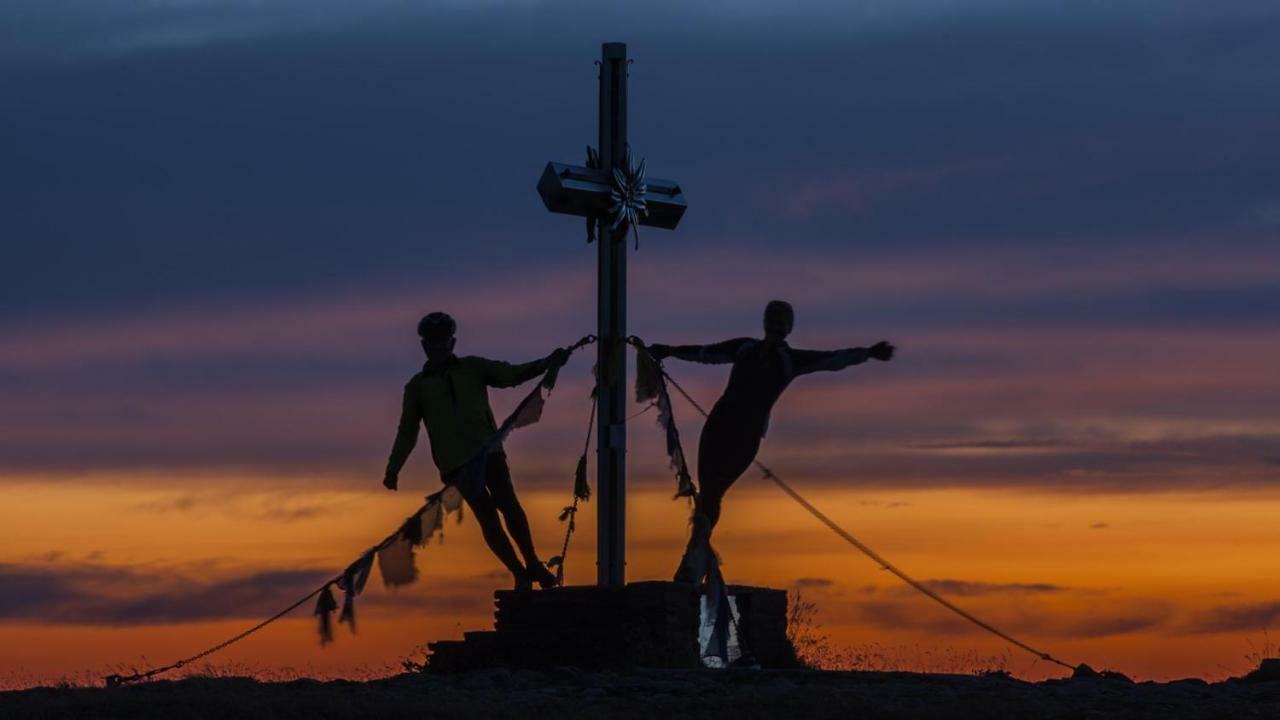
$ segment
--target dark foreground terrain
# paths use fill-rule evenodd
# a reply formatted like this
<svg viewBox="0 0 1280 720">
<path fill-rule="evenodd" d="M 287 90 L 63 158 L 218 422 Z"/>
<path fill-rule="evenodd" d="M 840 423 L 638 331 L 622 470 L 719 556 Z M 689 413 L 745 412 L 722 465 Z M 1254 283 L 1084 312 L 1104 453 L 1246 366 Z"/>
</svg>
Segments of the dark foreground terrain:
<svg viewBox="0 0 1280 720">
<path fill-rule="evenodd" d="M 77 688 L 40 688 L 0 694 L 0 718 L 272 718 L 303 719 L 373 717 L 383 718 L 502 717 L 537 718 L 793 717 L 802 718 L 1210 718 L 1280 718 L 1280 682 L 1247 683 L 1236 681 L 1209 684 L 1196 680 L 1157 684 L 1104 679 L 1081 679 L 1028 683 L 1001 676 L 926 675 L 909 673 L 825 672 L 804 670 L 636 671 L 621 673 L 587 673 L 566 669 L 546 672 L 494 670 L 457 675 L 408 674 L 373 682 L 307 681 L 264 683 L 242 678 L 194 678 L 111 689 Z"/>
</svg>

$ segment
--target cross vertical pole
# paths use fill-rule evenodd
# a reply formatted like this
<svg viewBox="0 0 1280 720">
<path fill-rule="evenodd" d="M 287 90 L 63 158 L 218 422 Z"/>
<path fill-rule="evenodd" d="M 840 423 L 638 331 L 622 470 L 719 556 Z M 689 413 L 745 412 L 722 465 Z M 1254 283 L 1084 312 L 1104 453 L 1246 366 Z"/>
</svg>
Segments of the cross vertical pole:
<svg viewBox="0 0 1280 720">
<path fill-rule="evenodd" d="M 597 547 L 597 585 L 602 586 L 621 586 L 625 584 L 625 529 L 626 373 L 625 354 L 626 322 L 626 248 L 625 227 L 616 232 L 610 230 L 608 220 L 601 219 L 598 243 L 598 362 L 599 384 L 597 428 L 598 514 Z M 606 177 L 611 177 L 614 167 L 624 167 L 627 141 L 627 69 L 626 46 L 622 43 L 605 43 L 602 47 L 599 96 L 599 133 L 598 146 L 601 165 Z"/>
<path fill-rule="evenodd" d="M 585 167 L 553 162 L 546 164 L 536 188 L 548 211 L 588 218 L 588 242 L 598 230 L 598 334 L 598 407 L 596 419 L 597 445 L 597 584 L 604 587 L 625 585 L 625 486 L 627 386 L 626 357 L 626 237 L 631 228 L 621 223 L 616 231 L 609 229 L 613 223 L 627 221 L 644 226 L 674 229 L 688 207 L 678 182 L 645 176 L 640 167 L 632 169 L 627 140 L 627 106 L 628 62 L 625 43 L 604 43 L 599 68 L 598 157 L 590 146 Z"/>
</svg>

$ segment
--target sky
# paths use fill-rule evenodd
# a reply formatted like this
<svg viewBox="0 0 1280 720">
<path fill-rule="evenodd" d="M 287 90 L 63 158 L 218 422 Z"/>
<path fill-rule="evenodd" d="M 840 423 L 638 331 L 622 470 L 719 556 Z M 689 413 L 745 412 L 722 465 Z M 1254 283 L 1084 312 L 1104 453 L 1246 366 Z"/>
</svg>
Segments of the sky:
<svg viewBox="0 0 1280 720">
<path fill-rule="evenodd" d="M 795 347 L 831 348 L 894 341 L 898 359 L 797 381 L 776 408 L 761 458 L 902 568 L 1059 653 L 1151 678 L 1237 674 L 1280 618 L 1280 585 L 1267 565 L 1280 549 L 1280 335 L 1280 13 L 1271 2 L 653 2 L 638 6 L 580 2 L 14 1 L 0 5 L 0 478 L 6 497 L 0 576 L 0 627 L 0 671 L 9 685 L 182 655 L 273 612 L 346 564 L 439 486 L 426 452 L 415 455 L 395 496 L 379 487 L 403 384 L 422 363 L 413 328 L 422 313 L 445 309 L 458 319 L 461 352 L 527 361 L 594 330 L 595 252 L 577 219 L 547 214 L 533 188 L 546 161 L 579 163 L 595 134 L 595 67 L 601 41 L 629 43 L 632 147 L 654 176 L 680 181 L 690 207 L 677 231 L 644 230 L 630 258 L 630 330 L 652 342 L 705 342 L 758 333 L 763 304 L 780 297 L 796 305 Z M 995 655 L 1003 648 L 908 595 L 749 472 L 731 494 L 718 544 L 732 579 L 800 590 L 838 646 L 890 648 L 906 662 L 938 647 Z M 406 593 L 375 592 L 360 634 L 319 650 L 304 615 L 228 654 L 229 661 L 318 673 L 380 672 L 426 641 L 486 625 L 490 590 L 505 582 L 467 521 L 422 558 L 436 580 Z M 590 358 L 572 360 L 541 424 L 515 435 L 507 448 L 541 547 L 554 547 L 588 406 Z M 631 423 L 631 578 L 667 576 L 687 532 L 651 416 Z M 723 387 L 724 369 L 671 367 L 704 404 Z M 592 578 L 590 521 L 577 536 L 571 581 Z M 691 408 L 676 406 L 691 455 L 700 425 Z M 1053 673 L 1018 656 L 1011 668 L 1029 678 Z M 495 392 L 495 411 L 510 410 L 516 393 Z"/>
</svg>

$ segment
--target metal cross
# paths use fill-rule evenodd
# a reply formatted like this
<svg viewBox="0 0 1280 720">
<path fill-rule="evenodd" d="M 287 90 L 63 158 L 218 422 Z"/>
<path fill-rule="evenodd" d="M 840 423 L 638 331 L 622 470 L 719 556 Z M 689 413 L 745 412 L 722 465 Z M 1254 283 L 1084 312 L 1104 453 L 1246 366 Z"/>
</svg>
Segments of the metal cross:
<svg viewBox="0 0 1280 720">
<path fill-rule="evenodd" d="M 687 207 L 679 186 L 675 182 L 645 177 L 643 161 L 638 169 L 633 166 L 627 141 L 627 88 L 628 66 L 625 43 L 604 43 L 599 78 L 599 127 L 598 152 L 589 148 L 586 167 L 549 162 L 538 183 L 538 191 L 549 211 L 587 217 L 589 241 L 598 230 L 598 308 L 597 513 L 597 585 L 618 586 L 625 584 L 625 466 L 627 387 L 625 358 L 626 320 L 626 234 L 636 232 L 635 224 L 674 229 Z"/>
</svg>

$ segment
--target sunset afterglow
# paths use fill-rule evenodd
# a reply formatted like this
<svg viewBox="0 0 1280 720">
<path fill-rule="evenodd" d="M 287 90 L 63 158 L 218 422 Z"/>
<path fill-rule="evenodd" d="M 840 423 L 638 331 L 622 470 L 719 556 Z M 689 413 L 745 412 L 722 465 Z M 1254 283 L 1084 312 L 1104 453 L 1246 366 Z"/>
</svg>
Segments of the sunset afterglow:
<svg viewBox="0 0 1280 720">
<path fill-rule="evenodd" d="M 596 330 L 596 252 L 580 220 L 547 214 L 534 188 L 546 161 L 579 161 L 595 134 L 595 58 L 601 37 L 623 30 L 632 53 L 630 139 L 654 177 L 678 177 L 690 207 L 676 232 L 645 228 L 627 241 L 629 333 L 673 345 L 760 335 L 764 304 L 780 297 L 795 306 L 794 348 L 836 349 L 893 341 L 896 358 L 797 378 L 774 408 L 759 458 L 856 537 L 954 603 L 1055 656 L 1143 679 L 1224 678 L 1251 670 L 1280 637 L 1280 184 L 1277 12 L 1258 3 L 1188 4 L 1153 21 L 1152 3 L 1086 4 L 1068 19 L 1048 3 L 817 2 L 778 18 L 761 3 L 719 3 L 715 13 L 660 1 L 642 15 L 574 3 L 280 3 L 75 4 L 77 8 L 0 10 L 0 24 L 24 27 L 0 46 L 0 490 L 0 689 L 164 664 L 204 649 L 279 611 L 339 572 L 441 487 L 424 434 L 394 494 L 381 486 L 406 381 L 423 366 L 415 323 L 437 309 L 458 319 L 458 354 L 527 362 Z M 864 657 L 864 667 L 970 672 L 1003 668 L 1026 680 L 1065 674 L 934 605 L 850 547 L 752 469 L 730 490 L 715 538 L 728 582 L 784 588 L 813 605 L 831 657 Z M 468 515 L 418 554 L 419 582 L 389 590 L 376 572 L 358 604 L 358 629 L 321 648 L 310 605 L 207 660 L 216 671 L 365 678 L 393 674 L 430 642 L 493 626 L 493 591 L 512 584 Z M 505 447 L 542 556 L 558 554 L 589 410 L 594 347 L 569 360 L 538 424 L 516 430 Z M 671 579 L 687 539 L 690 507 L 676 492 L 654 411 L 628 422 L 628 579 Z M 596 497 L 584 505 L 566 562 L 569 584 L 595 582 Z M 706 408 L 722 392 L 729 368 L 668 360 L 665 367 Z M 674 416 L 693 461 L 703 418 L 677 395 Z M 495 415 L 508 414 L 526 390 L 490 389 Z"/>
</svg>

